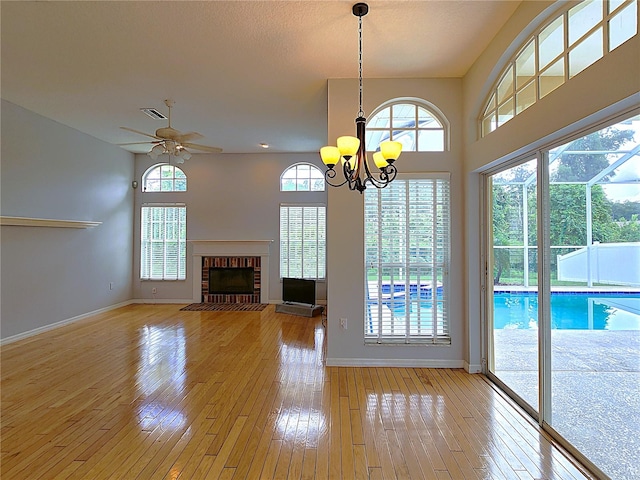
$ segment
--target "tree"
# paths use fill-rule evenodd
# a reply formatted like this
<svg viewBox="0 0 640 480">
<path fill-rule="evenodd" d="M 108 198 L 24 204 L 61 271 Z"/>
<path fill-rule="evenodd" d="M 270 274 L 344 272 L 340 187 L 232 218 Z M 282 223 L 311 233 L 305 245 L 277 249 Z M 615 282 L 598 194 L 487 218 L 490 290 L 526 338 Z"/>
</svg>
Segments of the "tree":
<svg viewBox="0 0 640 480">
<path fill-rule="evenodd" d="M 614 126 L 576 140 L 570 144 L 557 160 L 557 169 L 550 173 L 550 241 L 552 246 L 585 246 L 587 241 L 586 184 L 610 166 L 611 157 L 602 152 L 615 151 L 633 139 L 634 130 L 620 130 Z M 536 173 L 535 161 L 530 161 L 494 176 L 493 195 L 493 239 L 495 247 L 522 246 L 525 240 L 530 247 L 537 244 L 536 224 L 538 219 L 536 182 L 527 182 Z M 640 223 L 636 214 L 640 213 L 640 202 L 626 202 L 616 205 L 608 199 L 602 185 L 592 185 L 591 190 L 591 206 L 592 240 L 604 243 L 631 241 L 640 241 Z M 494 283 L 499 283 L 502 275 L 507 274 L 513 268 L 513 248 L 494 248 Z M 528 212 L 523 212 L 524 186 L 526 182 L 531 184 L 527 186 Z M 528 221 L 528 239 L 523 239 L 524 221 Z M 616 172 L 610 172 L 603 180 L 613 177 Z M 530 271 L 535 271 L 535 265 L 530 263 Z"/>
<path fill-rule="evenodd" d="M 636 202 L 627 200 L 623 202 L 612 202 L 612 212 L 613 218 L 619 221 L 623 219 L 631 221 L 633 215 L 640 216 L 640 202 Z"/>
<path fill-rule="evenodd" d="M 587 182 L 593 178 L 609 166 L 609 161 L 605 153 L 588 153 L 595 152 L 617 151 L 626 142 L 633 140 L 634 130 L 620 130 L 613 126 L 572 141 L 565 153 L 561 154 L 556 172 L 551 177 L 552 182 Z M 605 179 L 613 177 L 613 172 L 603 178 Z"/>
<path fill-rule="evenodd" d="M 615 223 L 618 228 L 617 237 L 616 242 L 640 242 L 640 222 L 638 214 L 634 214 L 629 221 L 619 221 Z"/>
<path fill-rule="evenodd" d="M 551 184 L 550 189 L 550 244 L 557 246 L 562 245 L 579 246 L 586 245 L 587 239 L 586 198 L 586 185 L 574 184 Z M 592 216 L 592 240 L 604 243 L 616 241 L 616 227 L 611 212 L 611 202 L 606 198 L 603 188 L 599 185 L 594 185 L 591 190 Z"/>
</svg>

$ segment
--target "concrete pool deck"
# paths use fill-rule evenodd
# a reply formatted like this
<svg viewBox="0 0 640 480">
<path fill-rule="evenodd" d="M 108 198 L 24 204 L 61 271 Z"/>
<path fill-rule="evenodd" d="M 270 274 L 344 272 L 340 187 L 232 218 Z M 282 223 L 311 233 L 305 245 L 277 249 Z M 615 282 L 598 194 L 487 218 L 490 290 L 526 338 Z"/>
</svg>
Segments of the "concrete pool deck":
<svg viewBox="0 0 640 480">
<path fill-rule="evenodd" d="M 552 330 L 551 365 L 552 417 L 549 424 L 612 478 L 625 480 L 640 478 L 640 353 L 640 330 L 611 331 L 607 330 Z M 496 376 L 538 411 L 538 364 L 537 329 L 498 329 L 494 331 Z"/>
</svg>

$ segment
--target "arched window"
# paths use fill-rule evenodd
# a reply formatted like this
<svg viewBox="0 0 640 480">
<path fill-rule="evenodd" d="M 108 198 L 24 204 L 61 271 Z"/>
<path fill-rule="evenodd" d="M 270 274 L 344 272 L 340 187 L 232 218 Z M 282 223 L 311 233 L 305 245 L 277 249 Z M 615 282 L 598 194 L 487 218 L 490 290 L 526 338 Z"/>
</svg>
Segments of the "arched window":
<svg viewBox="0 0 640 480">
<path fill-rule="evenodd" d="M 280 278 L 289 277 L 313 279 L 324 279 L 326 262 L 326 205 L 313 203 L 281 203 L 279 232 L 280 240 Z M 325 190 L 324 174 L 318 167 L 309 163 L 297 163 L 287 168 L 280 177 L 280 191 L 285 192 L 295 191 L 302 192 L 320 192 Z"/>
<path fill-rule="evenodd" d="M 143 192 L 171 192 L 175 191 L 182 192 L 187 190 L 187 178 L 183 171 L 178 167 L 167 164 L 161 164 L 149 168 L 142 177 Z"/>
<path fill-rule="evenodd" d="M 389 140 L 402 142 L 403 151 L 423 152 L 428 151 L 446 151 L 448 144 L 448 125 L 445 118 L 435 107 L 413 101 L 397 101 L 384 105 L 375 111 L 367 123 L 366 132 L 366 141 L 367 151 L 377 151 L 381 142 Z"/>
<path fill-rule="evenodd" d="M 525 41 L 515 57 L 505 68 L 492 89 L 481 115 L 481 135 L 485 136 L 514 117 L 613 50 L 637 34 L 638 0 L 586 0 L 557 15 Z"/>
<path fill-rule="evenodd" d="M 298 163 L 287 168 L 282 174 L 280 178 L 280 191 L 325 191 L 325 186 L 324 175 L 319 168 L 312 164 L 306 163 Z"/>
</svg>

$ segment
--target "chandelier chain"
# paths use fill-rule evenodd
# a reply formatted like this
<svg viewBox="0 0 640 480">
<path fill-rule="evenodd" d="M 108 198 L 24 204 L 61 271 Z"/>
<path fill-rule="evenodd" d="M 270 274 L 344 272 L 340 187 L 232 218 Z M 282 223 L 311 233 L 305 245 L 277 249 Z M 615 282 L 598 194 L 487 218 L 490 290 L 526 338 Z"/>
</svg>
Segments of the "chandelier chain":
<svg viewBox="0 0 640 480">
<path fill-rule="evenodd" d="M 359 24 L 358 28 L 359 40 L 359 108 L 358 117 L 364 117 L 363 104 L 363 66 L 362 68 L 363 60 L 363 51 L 362 28 L 362 16 L 359 16 Z"/>
</svg>

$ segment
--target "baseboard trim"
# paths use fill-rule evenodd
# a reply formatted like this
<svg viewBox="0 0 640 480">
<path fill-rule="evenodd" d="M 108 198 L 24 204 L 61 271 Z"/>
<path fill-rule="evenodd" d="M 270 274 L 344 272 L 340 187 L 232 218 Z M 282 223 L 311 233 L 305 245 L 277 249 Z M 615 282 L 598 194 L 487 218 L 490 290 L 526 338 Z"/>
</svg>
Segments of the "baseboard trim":
<svg viewBox="0 0 640 480">
<path fill-rule="evenodd" d="M 469 363 L 465 361 L 464 364 L 464 368 L 468 373 L 475 374 L 482 373 L 482 368 L 480 364 L 469 364 Z"/>
<path fill-rule="evenodd" d="M 190 304 L 194 303 L 193 298 L 183 299 L 158 299 L 141 298 L 137 299 L 133 299 L 130 303 L 141 304 L 152 304 L 150 305 L 157 304 Z"/>
<path fill-rule="evenodd" d="M 327 358 L 325 362 L 326 366 L 349 367 L 397 367 L 420 368 L 452 368 L 456 369 L 465 367 L 463 360 L 447 360 L 413 359 L 382 359 L 360 358 Z"/>
<path fill-rule="evenodd" d="M 80 321 L 99 314 L 103 313 L 135 303 L 132 299 L 127 301 L 112 305 L 76 316 L 51 324 L 44 326 L 2 339 L 0 339 L 0 346 L 2 346 L 21 340 L 52 330 Z"/>
</svg>

